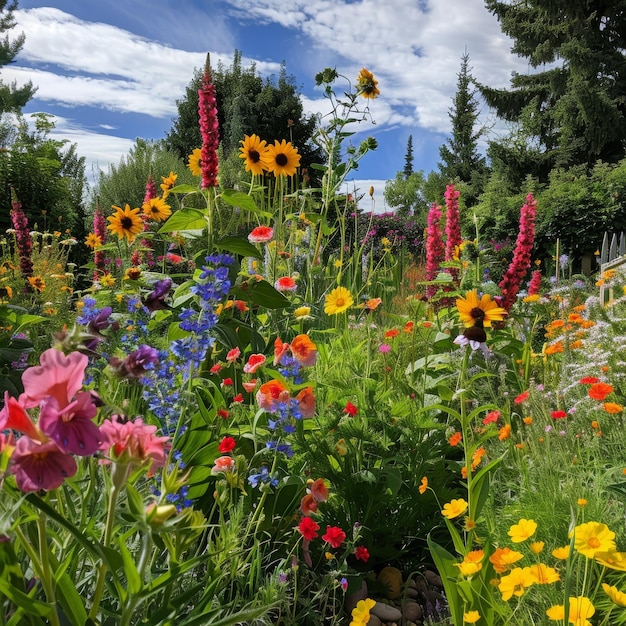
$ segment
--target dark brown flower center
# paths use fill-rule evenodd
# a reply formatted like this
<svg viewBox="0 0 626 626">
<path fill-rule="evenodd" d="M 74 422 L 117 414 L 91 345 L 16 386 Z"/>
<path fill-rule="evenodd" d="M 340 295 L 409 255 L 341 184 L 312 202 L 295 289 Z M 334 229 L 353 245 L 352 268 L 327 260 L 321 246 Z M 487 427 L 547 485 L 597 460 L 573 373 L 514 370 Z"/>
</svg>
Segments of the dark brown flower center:
<svg viewBox="0 0 626 626">
<path fill-rule="evenodd" d="M 281 153 L 282 154 L 277 154 L 275 159 L 277 164 L 278 165 L 282 167 L 286 166 L 288 162 L 288 159 L 286 155 Z"/>
<path fill-rule="evenodd" d="M 249 160 L 254 163 L 258 163 L 260 159 L 260 155 L 258 151 L 254 150 L 249 150 L 248 155 Z"/>
<path fill-rule="evenodd" d="M 483 344 L 486 340 L 486 333 L 481 323 L 479 326 L 475 326 L 465 329 L 463 334 L 468 340 L 472 341 L 476 341 Z"/>
<path fill-rule="evenodd" d="M 475 320 L 484 320 L 485 316 L 485 314 L 484 310 L 478 307 L 474 307 L 470 312 L 470 316 Z"/>
<path fill-rule="evenodd" d="M 126 230 L 130 230 L 132 228 L 133 224 L 133 220 L 129 217 L 126 216 L 121 218 L 120 223 L 122 227 L 122 229 Z"/>
</svg>

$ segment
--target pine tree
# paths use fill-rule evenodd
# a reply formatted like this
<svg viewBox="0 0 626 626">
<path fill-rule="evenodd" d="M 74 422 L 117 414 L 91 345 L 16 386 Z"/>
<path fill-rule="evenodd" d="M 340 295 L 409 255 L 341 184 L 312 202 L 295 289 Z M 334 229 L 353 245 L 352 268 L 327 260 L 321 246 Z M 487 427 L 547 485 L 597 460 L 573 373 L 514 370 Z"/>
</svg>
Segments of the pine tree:
<svg viewBox="0 0 626 626">
<path fill-rule="evenodd" d="M 543 154 L 540 173 L 544 179 L 553 167 L 583 164 L 589 167 L 596 161 L 616 162 L 626 155 L 626 9 L 626 0 L 529 0 L 513 3 L 497 0 L 486 0 L 486 7 L 499 18 L 502 30 L 514 40 L 513 52 L 527 59 L 532 68 L 544 68 L 534 73 L 512 75 L 510 89 L 495 89 L 480 84 L 480 90 L 487 102 L 503 119 L 519 123 L 524 132 L 537 140 Z M 503 150 L 501 157 L 508 158 Z"/>
<path fill-rule="evenodd" d="M 413 144 L 412 135 L 409 136 L 407 143 L 407 148 L 405 158 L 405 166 L 403 172 L 406 179 L 410 177 L 413 172 L 413 164 L 414 160 L 413 153 Z"/>
<path fill-rule="evenodd" d="M 4 37 L 0 39 L 0 69 L 13 61 L 23 46 L 26 36 L 22 33 L 11 41 L 7 32 L 14 28 L 16 24 L 13 12 L 17 9 L 17 0 L 0 0 L 0 36 L 4 33 Z M 7 84 L 0 80 L 0 114 L 11 112 L 19 112 L 33 96 L 35 89 L 30 81 L 19 89 L 16 83 Z"/>
</svg>

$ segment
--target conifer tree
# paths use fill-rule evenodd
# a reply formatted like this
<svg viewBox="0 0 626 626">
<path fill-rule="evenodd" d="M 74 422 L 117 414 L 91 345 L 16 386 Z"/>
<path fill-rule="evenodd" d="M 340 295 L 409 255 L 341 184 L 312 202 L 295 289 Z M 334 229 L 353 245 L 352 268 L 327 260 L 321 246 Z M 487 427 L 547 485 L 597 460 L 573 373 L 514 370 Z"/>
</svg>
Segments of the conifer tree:
<svg viewBox="0 0 626 626">
<path fill-rule="evenodd" d="M 409 136 L 407 143 L 407 148 L 405 158 L 405 166 L 403 172 L 406 179 L 410 177 L 413 172 L 413 163 L 414 159 L 413 154 L 413 144 L 412 135 Z"/>
</svg>

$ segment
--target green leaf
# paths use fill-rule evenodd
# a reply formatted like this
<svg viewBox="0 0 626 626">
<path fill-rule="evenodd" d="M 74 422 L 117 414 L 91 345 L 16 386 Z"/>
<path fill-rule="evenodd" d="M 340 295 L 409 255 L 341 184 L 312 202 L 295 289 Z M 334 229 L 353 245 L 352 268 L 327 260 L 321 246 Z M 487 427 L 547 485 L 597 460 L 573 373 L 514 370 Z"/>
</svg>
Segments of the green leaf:
<svg viewBox="0 0 626 626">
<path fill-rule="evenodd" d="M 251 196 L 243 192 L 234 190 L 224 190 L 220 195 L 220 197 L 223 201 L 232 206 L 238 207 L 247 211 L 270 218 L 271 218 L 273 214 L 259 209 Z"/>
<path fill-rule="evenodd" d="M 457 561 L 451 554 L 442 547 L 433 541 L 430 535 L 427 536 L 427 543 L 434 563 L 441 577 L 444 587 L 446 598 L 448 602 L 454 626 L 463 626 L 463 609 L 464 603 L 460 596 L 458 586 L 458 579 L 459 571 L 454 565 Z"/>
<path fill-rule="evenodd" d="M 216 247 L 241 256 L 244 257 L 252 257 L 261 259 L 262 255 L 258 248 L 241 237 L 233 236 L 228 236 L 220 239 L 215 243 Z"/>
<path fill-rule="evenodd" d="M 36 599 L 10 585 L 4 578 L 0 578 L 0 593 L 5 596 L 17 606 L 24 610 L 26 614 L 40 617 L 44 617 L 50 614 L 53 608 L 52 606 Z"/>
<path fill-rule="evenodd" d="M 188 184 L 182 184 L 174 187 L 170 189 L 170 193 L 178 193 L 182 194 L 198 192 L 199 190 L 197 186 L 193 186 Z"/>
<path fill-rule="evenodd" d="M 181 209 L 172 214 L 159 230 L 158 233 L 166 233 L 175 231 L 198 230 L 204 229 L 207 225 L 206 219 L 204 215 L 199 209 Z"/>
<path fill-rule="evenodd" d="M 248 281 L 246 290 L 239 288 L 235 290 L 236 295 L 238 294 L 241 300 L 246 300 L 272 310 L 284 308 L 290 306 L 290 301 L 281 293 L 265 280 L 257 282 Z"/>
<path fill-rule="evenodd" d="M 124 566 L 124 570 L 127 579 L 128 589 L 131 595 L 136 595 L 142 590 L 142 584 L 140 576 L 135 563 L 129 550 L 126 545 L 124 537 L 119 537 L 118 543 Z"/>
</svg>

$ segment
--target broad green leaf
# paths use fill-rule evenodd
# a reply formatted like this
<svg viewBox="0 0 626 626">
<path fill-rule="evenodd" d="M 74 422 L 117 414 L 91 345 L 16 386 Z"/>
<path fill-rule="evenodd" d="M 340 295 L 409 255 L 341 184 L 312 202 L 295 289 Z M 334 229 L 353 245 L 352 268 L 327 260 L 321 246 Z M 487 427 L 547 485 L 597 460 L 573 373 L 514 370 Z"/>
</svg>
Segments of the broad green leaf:
<svg viewBox="0 0 626 626">
<path fill-rule="evenodd" d="M 198 230 L 204 229 L 207 225 L 206 219 L 203 213 L 197 209 L 180 209 L 171 215 L 159 230 L 158 233 L 166 233 L 175 231 Z"/>
<path fill-rule="evenodd" d="M 199 190 L 197 186 L 193 186 L 188 184 L 182 184 L 174 187 L 170 189 L 170 193 L 178 193 L 182 194 L 198 192 Z"/>
<path fill-rule="evenodd" d="M 261 259 L 262 255 L 258 248 L 241 237 L 233 236 L 228 236 L 220 239 L 215 243 L 216 247 L 241 256 L 244 257 L 252 257 Z"/>
<path fill-rule="evenodd" d="M 259 209 L 251 196 L 243 192 L 229 189 L 230 190 L 224 190 L 220 195 L 220 197 L 223 201 L 232 206 L 238 207 L 245 210 L 270 217 L 272 216 L 272 214 Z"/>
</svg>

